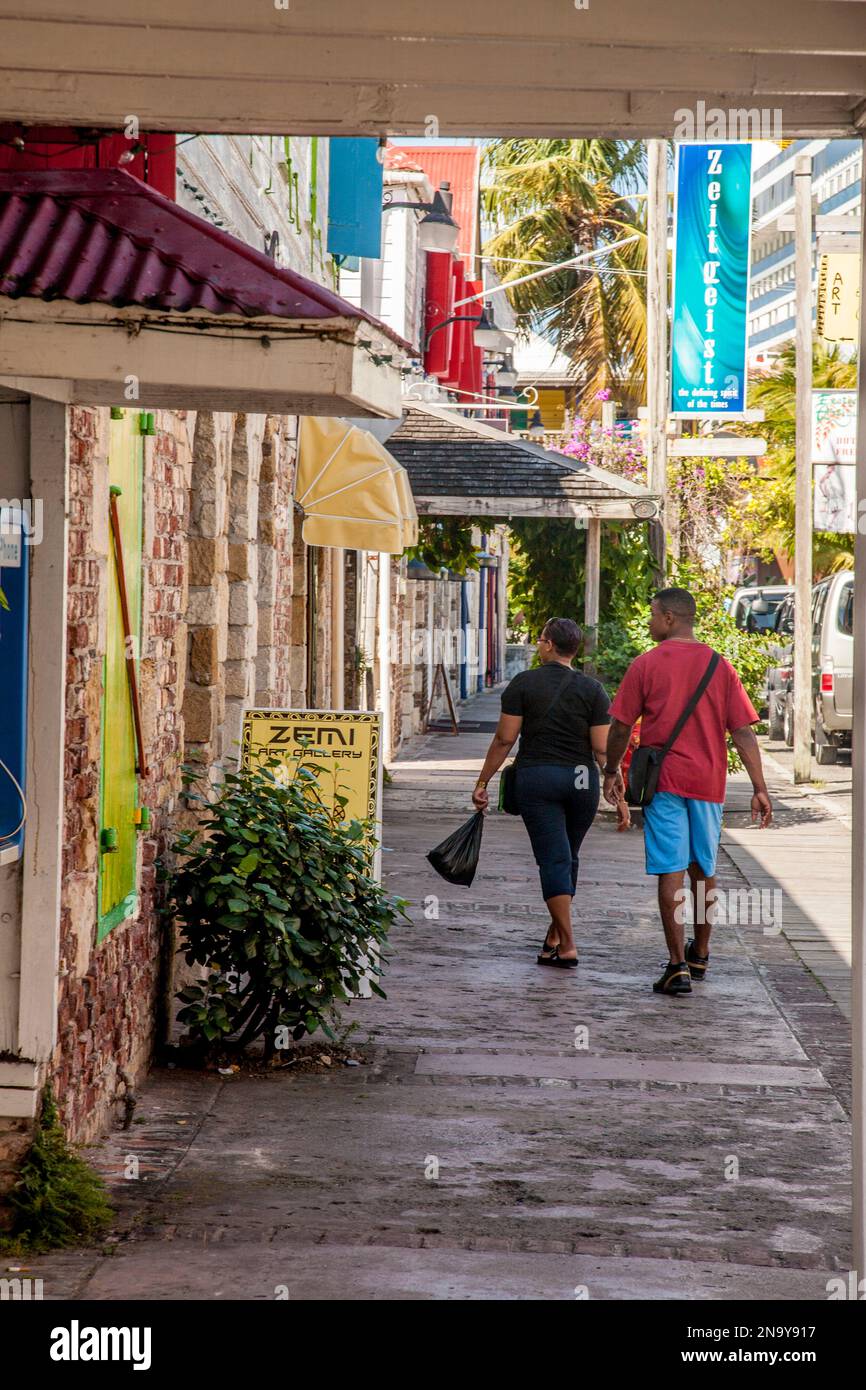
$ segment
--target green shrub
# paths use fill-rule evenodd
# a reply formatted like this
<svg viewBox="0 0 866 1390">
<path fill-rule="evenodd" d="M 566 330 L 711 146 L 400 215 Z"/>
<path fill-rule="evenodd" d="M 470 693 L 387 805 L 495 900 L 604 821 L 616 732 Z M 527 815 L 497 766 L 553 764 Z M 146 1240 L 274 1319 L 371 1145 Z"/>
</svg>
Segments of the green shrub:
<svg viewBox="0 0 866 1390">
<path fill-rule="evenodd" d="M 10 1249 L 35 1252 L 87 1242 L 96 1238 L 111 1224 L 113 1213 L 102 1181 L 77 1153 L 69 1147 L 59 1121 L 55 1102 L 50 1089 L 46 1086 L 32 1144 L 8 1199 L 14 1215 L 9 1236 L 0 1238 L 0 1243 Z"/>
<path fill-rule="evenodd" d="M 179 1020 L 187 1025 L 192 1040 L 212 1050 L 244 1046 L 263 1037 L 266 1057 L 290 1034 L 295 1040 L 320 1027 L 329 1037 L 336 1005 L 355 993 L 364 974 L 381 975 L 381 966 L 368 956 L 372 943 L 382 943 L 404 904 L 388 897 L 371 874 L 369 825 L 356 821 L 340 822 L 347 799 L 337 794 L 333 813 L 319 796 L 317 770 L 300 766 L 290 778 L 277 760 L 226 775 L 214 802 L 190 790 L 187 798 L 201 806 L 200 830 L 182 835 L 171 848 L 187 861 L 170 877 L 166 912 L 178 922 L 187 964 L 209 967 L 205 980 L 181 990 Z M 192 787 L 196 770 L 188 768 L 185 782 Z M 379 985 L 371 981 L 373 992 L 385 997 Z"/>
</svg>

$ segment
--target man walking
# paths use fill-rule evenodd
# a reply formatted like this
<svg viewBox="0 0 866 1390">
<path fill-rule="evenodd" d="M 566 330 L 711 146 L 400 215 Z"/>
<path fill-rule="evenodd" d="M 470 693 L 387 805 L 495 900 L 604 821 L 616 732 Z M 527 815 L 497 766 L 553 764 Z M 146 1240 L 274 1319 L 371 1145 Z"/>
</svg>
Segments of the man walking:
<svg viewBox="0 0 866 1390">
<path fill-rule="evenodd" d="M 772 820 L 772 805 L 765 785 L 759 748 L 752 726 L 759 718 L 730 662 L 721 658 L 703 694 L 662 763 L 657 789 L 644 813 L 646 872 L 658 876 L 658 899 L 670 960 L 661 978 L 653 984 L 654 992 L 677 996 L 691 992 L 691 982 L 704 980 L 709 962 L 709 943 L 715 898 L 715 868 L 720 836 L 727 768 L 726 737 L 729 733 L 752 781 L 752 819 L 765 829 Z M 657 646 L 634 660 L 626 672 L 612 705 L 603 788 L 605 798 L 614 805 L 622 783 L 619 767 L 637 718 L 641 718 L 641 745 L 662 747 L 704 676 L 713 651 L 694 637 L 695 599 L 685 588 L 670 588 L 659 591 L 652 600 L 649 631 Z M 681 905 L 686 870 L 694 906 L 695 936 L 685 947 Z"/>
</svg>

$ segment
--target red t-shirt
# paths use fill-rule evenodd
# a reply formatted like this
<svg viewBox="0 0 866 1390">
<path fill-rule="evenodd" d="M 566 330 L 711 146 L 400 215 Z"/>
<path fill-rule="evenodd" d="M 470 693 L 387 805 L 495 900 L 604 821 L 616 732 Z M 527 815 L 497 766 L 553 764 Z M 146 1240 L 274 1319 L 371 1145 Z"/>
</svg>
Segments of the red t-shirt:
<svg viewBox="0 0 866 1390">
<path fill-rule="evenodd" d="M 723 657 L 697 706 L 662 764 L 658 789 L 693 799 L 718 803 L 724 802 L 727 764 L 726 733 L 756 722 L 759 718 L 731 664 Z M 634 660 L 626 671 L 610 710 L 611 718 L 630 726 L 641 717 L 640 744 L 662 747 L 703 675 L 712 649 L 704 643 L 667 639 Z"/>
</svg>

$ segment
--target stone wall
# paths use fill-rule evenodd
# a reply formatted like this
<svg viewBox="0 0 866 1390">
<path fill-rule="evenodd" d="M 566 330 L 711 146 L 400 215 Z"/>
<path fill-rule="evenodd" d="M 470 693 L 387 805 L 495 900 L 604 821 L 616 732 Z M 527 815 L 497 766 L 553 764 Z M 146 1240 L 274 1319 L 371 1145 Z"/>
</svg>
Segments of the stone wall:
<svg viewBox="0 0 866 1390">
<path fill-rule="evenodd" d="M 101 1129 L 128 1080 L 132 1083 L 148 1063 L 159 1005 L 160 935 L 156 913 L 156 862 L 168 839 L 178 789 L 182 744 L 181 706 L 185 665 L 185 514 L 188 448 L 186 422 L 180 414 L 159 413 L 156 435 L 145 443 L 142 645 L 140 669 L 145 745 L 150 771 L 140 786 L 141 802 L 151 809 L 151 827 L 139 840 L 139 907 L 135 918 L 121 924 L 97 945 L 100 766 L 102 754 L 101 708 L 109 543 L 108 510 L 108 410 L 73 408 L 70 415 L 70 496 L 67 637 L 66 786 L 57 1041 L 51 1072 L 66 1129 L 75 1139 L 87 1140 Z"/>
<path fill-rule="evenodd" d="M 108 523 L 108 410 L 75 408 L 70 413 L 70 508 L 64 857 L 58 1040 L 51 1071 L 67 1131 L 76 1140 L 89 1140 L 105 1126 L 128 1085 L 134 1086 L 150 1060 L 155 1039 L 171 1021 L 178 978 L 173 939 L 160 928 L 156 865 L 178 830 L 193 821 L 179 794 L 182 763 L 200 760 L 211 783 L 238 758 L 242 708 L 247 704 L 305 705 L 307 561 L 292 497 L 297 422 L 293 418 L 159 411 L 156 436 L 145 439 L 142 646 L 139 669 L 145 747 L 150 773 L 140 781 L 140 802 L 151 810 L 150 828 L 139 837 L 138 910 L 97 944 L 103 665 L 110 537 Z M 317 594 L 317 681 L 321 704 L 330 696 L 330 578 L 325 552 L 314 553 Z"/>
</svg>

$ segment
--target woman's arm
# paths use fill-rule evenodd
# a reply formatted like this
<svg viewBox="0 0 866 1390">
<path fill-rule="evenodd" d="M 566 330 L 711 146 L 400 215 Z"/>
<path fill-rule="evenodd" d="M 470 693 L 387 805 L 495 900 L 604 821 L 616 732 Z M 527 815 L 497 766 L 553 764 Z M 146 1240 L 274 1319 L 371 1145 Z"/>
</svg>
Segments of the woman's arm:
<svg viewBox="0 0 866 1390">
<path fill-rule="evenodd" d="M 603 770 L 607 759 L 607 749 L 609 724 L 590 726 L 590 738 L 592 750 L 599 767 Z"/>
<path fill-rule="evenodd" d="M 487 810 L 489 806 L 489 796 L 487 790 L 487 785 L 490 779 L 501 767 L 519 736 L 523 720 L 522 716 L 501 714 L 498 723 L 496 731 L 490 744 L 471 800 L 478 810 Z"/>
</svg>

